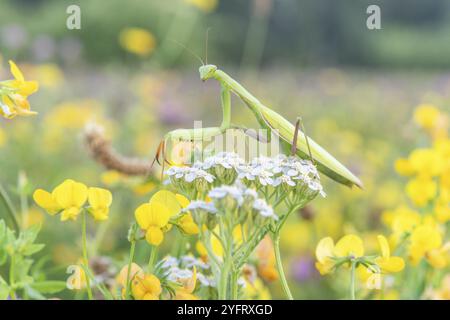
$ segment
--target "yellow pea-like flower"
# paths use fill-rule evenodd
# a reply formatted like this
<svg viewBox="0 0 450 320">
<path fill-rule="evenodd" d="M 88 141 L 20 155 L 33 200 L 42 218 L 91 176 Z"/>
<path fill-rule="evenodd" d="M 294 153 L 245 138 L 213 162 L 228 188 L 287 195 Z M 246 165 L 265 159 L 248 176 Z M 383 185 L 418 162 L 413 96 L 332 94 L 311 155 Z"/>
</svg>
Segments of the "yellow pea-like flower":
<svg viewBox="0 0 450 320">
<path fill-rule="evenodd" d="M 320 274 L 324 275 L 331 272 L 334 266 L 334 261 L 331 259 L 334 255 L 334 250 L 335 248 L 333 240 L 331 237 L 327 237 L 320 240 L 316 248 L 316 253 L 315 251 L 317 261 L 315 265 Z"/>
<path fill-rule="evenodd" d="M 37 205 L 47 211 L 50 215 L 54 215 L 58 213 L 62 208 L 56 201 L 56 199 L 54 195 L 54 192 L 50 193 L 42 189 L 37 189 L 33 194 L 33 198 Z"/>
<path fill-rule="evenodd" d="M 75 220 L 80 212 L 81 208 L 87 200 L 88 192 L 87 186 L 83 184 L 70 179 L 67 179 L 60 185 L 55 188 L 53 192 L 55 197 L 56 201 L 63 209 L 61 216 L 61 221 L 71 220 Z"/>
<path fill-rule="evenodd" d="M 339 240 L 334 248 L 334 255 L 337 257 L 342 257 L 353 256 L 355 259 L 364 255 L 364 247 L 361 238 L 355 235 L 346 235 Z"/>
<path fill-rule="evenodd" d="M 170 217 L 170 210 L 164 205 L 158 202 L 154 202 L 148 203 L 143 204 L 136 209 L 135 213 L 135 217 L 137 222 L 141 229 L 146 230 L 146 238 L 147 242 L 151 244 L 156 246 L 160 244 L 164 238 L 162 228 L 166 227 L 169 221 Z"/>
<path fill-rule="evenodd" d="M 194 265 L 191 278 L 185 279 L 179 279 L 178 282 L 180 282 L 182 286 L 178 289 L 176 290 L 175 295 L 175 300 L 198 300 L 198 297 L 193 294 L 193 292 L 195 289 L 197 278 L 197 273 L 196 268 Z"/>
<path fill-rule="evenodd" d="M 39 86 L 37 82 L 35 81 L 25 81 L 25 79 L 21 71 L 15 63 L 11 60 L 9 62 L 10 66 L 10 70 L 15 79 L 11 81 L 8 85 L 9 87 L 14 88 L 18 90 L 17 93 L 22 96 L 26 97 L 37 91 Z"/>
<path fill-rule="evenodd" d="M 378 235 L 377 237 L 380 248 L 381 256 L 375 259 L 375 263 L 380 267 L 383 273 L 391 273 L 398 272 L 404 269 L 404 261 L 402 258 L 393 256 L 392 258 L 390 255 L 390 249 L 389 244 L 387 240 L 384 236 Z"/>
<path fill-rule="evenodd" d="M 162 292 L 162 289 L 160 281 L 156 276 L 151 274 L 146 274 L 148 275 L 134 277 L 132 284 L 132 292 L 134 299 L 139 300 L 159 300 L 159 297 Z"/>
<path fill-rule="evenodd" d="M 178 223 L 179 223 L 179 227 L 181 228 L 183 232 L 189 235 L 194 235 L 199 233 L 199 228 L 195 222 L 194 221 L 190 213 L 187 213 L 181 217 Z"/>
<path fill-rule="evenodd" d="M 72 220 L 76 220 L 76 219 L 87 199 L 88 195 L 88 188 L 83 184 L 70 179 L 68 179 L 59 185 L 50 193 L 42 189 L 38 189 L 34 192 L 33 197 L 36 203 L 50 214 L 54 215 L 61 212 L 61 221 Z"/>
<path fill-rule="evenodd" d="M 112 202 L 112 195 L 110 191 L 102 188 L 91 187 L 88 191 L 88 201 L 90 205 L 89 212 L 91 213 L 95 220 L 105 220 L 108 218 L 109 208 Z"/>
<path fill-rule="evenodd" d="M 181 211 L 182 207 L 180 204 L 179 200 L 180 200 L 184 203 L 184 199 L 181 198 L 184 196 L 178 195 L 178 197 L 172 192 L 165 190 L 161 190 L 157 192 L 151 197 L 151 198 L 149 202 L 151 204 L 157 202 L 165 206 L 167 209 L 169 213 L 169 217 L 171 217 L 177 214 Z"/>
<path fill-rule="evenodd" d="M 37 113 L 30 110 L 30 105 L 27 99 L 27 97 L 38 90 L 38 83 L 34 81 L 26 81 L 22 73 L 15 63 L 10 60 L 9 62 L 10 66 L 10 70 L 15 79 L 11 80 L 7 80 L 0 83 L 4 90 L 0 86 L 0 115 L 8 119 L 11 119 L 18 115 L 25 116 L 35 115 Z"/>
</svg>

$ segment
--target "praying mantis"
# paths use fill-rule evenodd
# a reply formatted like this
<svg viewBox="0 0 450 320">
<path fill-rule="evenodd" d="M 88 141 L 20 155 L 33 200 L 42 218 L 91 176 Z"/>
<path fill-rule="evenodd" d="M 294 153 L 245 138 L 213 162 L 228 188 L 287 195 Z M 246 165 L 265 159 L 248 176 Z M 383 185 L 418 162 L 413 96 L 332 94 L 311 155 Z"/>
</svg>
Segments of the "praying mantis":
<svg viewBox="0 0 450 320">
<path fill-rule="evenodd" d="M 223 113 L 223 119 L 220 127 L 213 127 L 198 129 L 178 129 L 167 133 L 158 148 L 155 159 L 160 164 L 159 157 L 162 154 L 166 163 L 165 152 L 166 141 L 170 140 L 189 141 L 193 142 L 198 141 L 202 141 L 224 133 L 228 129 L 236 128 L 231 123 L 231 93 L 236 94 L 253 113 L 260 126 L 268 131 L 268 138 L 272 132 L 279 136 L 284 146 L 291 149 L 295 154 L 304 159 L 310 157 L 318 170 L 330 178 L 337 182 L 350 187 L 355 186 L 362 188 L 362 182 L 348 169 L 316 142 L 310 138 L 306 136 L 304 132 L 298 130 L 298 121 L 296 126 L 279 114 L 263 104 L 237 81 L 213 64 L 203 64 L 199 69 L 200 77 L 202 81 L 206 81 L 210 79 L 214 79 L 218 81 L 221 87 L 221 102 Z"/>
</svg>

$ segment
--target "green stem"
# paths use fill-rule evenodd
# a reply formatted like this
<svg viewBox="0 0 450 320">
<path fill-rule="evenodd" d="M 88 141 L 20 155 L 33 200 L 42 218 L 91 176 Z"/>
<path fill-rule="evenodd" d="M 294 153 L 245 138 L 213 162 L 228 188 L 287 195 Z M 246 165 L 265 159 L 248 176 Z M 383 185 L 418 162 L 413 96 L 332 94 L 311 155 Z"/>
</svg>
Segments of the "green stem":
<svg viewBox="0 0 450 320">
<path fill-rule="evenodd" d="M 351 271 L 350 288 L 350 299 L 352 300 L 356 300 L 355 293 L 355 287 L 356 265 L 355 261 L 352 261 L 351 264 Z"/>
<path fill-rule="evenodd" d="M 82 243 L 83 259 L 83 263 L 85 267 L 86 270 L 89 270 L 89 263 L 87 251 L 86 238 L 86 228 L 87 230 L 86 223 L 86 211 L 83 210 L 82 215 Z M 92 291 L 90 286 L 90 282 L 89 273 L 88 275 L 86 271 L 86 286 L 89 300 L 93 299 Z"/>
<path fill-rule="evenodd" d="M 158 249 L 158 247 L 156 246 L 151 246 L 151 250 L 148 265 L 148 269 L 149 273 L 152 273 L 154 268 L 154 265 L 156 260 Z"/>
<path fill-rule="evenodd" d="M 131 271 L 131 267 L 134 259 L 134 255 L 136 243 L 136 241 L 131 241 L 130 253 L 128 267 L 126 281 L 126 286 L 125 299 L 129 300 L 130 295 L 131 283 L 130 279 Z"/>
<path fill-rule="evenodd" d="M 280 251 L 280 247 L 279 242 L 280 238 L 279 229 L 274 236 L 274 247 L 276 262 L 276 266 L 278 273 L 280 277 L 281 284 L 286 297 L 290 300 L 293 300 L 293 297 L 289 287 L 287 281 L 283 268 L 282 263 Z"/>
<path fill-rule="evenodd" d="M 10 292 L 10 296 L 12 300 L 16 300 L 15 287 L 14 289 L 15 283 L 15 256 L 13 253 L 11 256 L 10 270 L 9 275 L 9 280 L 11 289 Z"/>
<path fill-rule="evenodd" d="M 3 203 L 10 218 L 13 223 L 14 228 L 17 233 L 20 229 L 18 220 L 17 216 L 17 212 L 14 207 L 11 200 L 8 195 L 8 194 L 0 182 L 0 199 Z"/>
<path fill-rule="evenodd" d="M 224 265 L 221 271 L 219 299 L 222 300 L 227 300 L 228 298 L 228 278 L 229 278 L 232 265 L 232 256 L 231 252 L 232 248 L 232 244 L 233 238 L 231 234 L 226 234 L 228 235 L 224 235 L 224 238 L 228 240 L 227 241 L 226 245 L 224 248 L 225 252 L 223 257 L 224 261 Z M 227 229 L 228 231 L 228 228 L 224 228 L 222 224 L 220 229 Z"/>
</svg>

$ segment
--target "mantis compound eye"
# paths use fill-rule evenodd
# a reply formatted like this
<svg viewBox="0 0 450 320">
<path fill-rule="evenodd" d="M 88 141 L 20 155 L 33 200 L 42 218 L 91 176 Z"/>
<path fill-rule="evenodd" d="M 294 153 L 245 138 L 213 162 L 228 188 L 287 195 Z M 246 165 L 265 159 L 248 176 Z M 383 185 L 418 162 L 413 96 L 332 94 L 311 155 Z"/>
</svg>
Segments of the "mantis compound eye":
<svg viewBox="0 0 450 320">
<path fill-rule="evenodd" d="M 200 78 L 204 81 L 209 79 L 213 77 L 217 69 L 217 66 L 208 64 L 210 65 L 204 65 L 199 68 Z"/>
</svg>

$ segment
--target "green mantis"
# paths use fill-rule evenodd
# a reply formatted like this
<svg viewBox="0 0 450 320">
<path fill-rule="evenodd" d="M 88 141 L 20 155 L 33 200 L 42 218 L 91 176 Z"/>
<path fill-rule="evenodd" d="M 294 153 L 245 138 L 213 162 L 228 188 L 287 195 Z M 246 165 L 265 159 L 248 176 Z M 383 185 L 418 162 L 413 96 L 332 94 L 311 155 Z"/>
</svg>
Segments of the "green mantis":
<svg viewBox="0 0 450 320">
<path fill-rule="evenodd" d="M 290 149 L 303 159 L 311 157 L 319 171 L 336 181 L 349 187 L 356 186 L 362 189 L 362 183 L 354 174 L 312 139 L 308 137 L 301 131 L 297 132 L 298 126 L 295 126 L 279 114 L 263 104 L 240 84 L 226 73 L 215 66 L 211 64 L 201 65 L 199 71 L 201 80 L 215 79 L 221 84 L 221 101 L 223 112 L 223 120 L 220 127 L 214 127 L 199 129 L 177 129 L 166 134 L 164 141 L 160 145 L 155 160 L 159 162 L 159 156 L 161 152 L 165 153 L 165 141 L 169 140 L 202 141 L 224 133 L 226 130 L 234 127 L 231 123 L 231 92 L 236 95 L 250 108 L 262 129 L 267 129 L 269 140 L 271 133 L 275 133 L 281 140 L 286 150 Z"/>
</svg>

